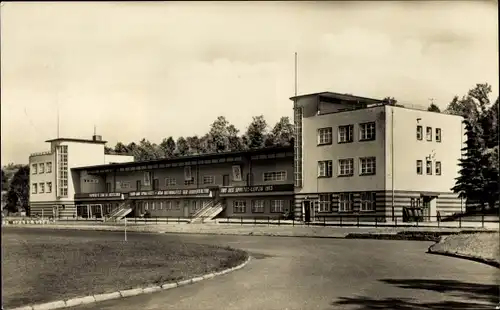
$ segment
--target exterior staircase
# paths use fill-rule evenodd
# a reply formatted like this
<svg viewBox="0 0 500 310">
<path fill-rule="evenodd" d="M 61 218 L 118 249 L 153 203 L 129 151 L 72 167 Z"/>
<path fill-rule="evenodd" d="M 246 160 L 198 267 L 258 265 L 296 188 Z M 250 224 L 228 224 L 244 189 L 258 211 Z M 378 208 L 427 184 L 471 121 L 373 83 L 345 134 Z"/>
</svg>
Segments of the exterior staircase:
<svg viewBox="0 0 500 310">
<path fill-rule="evenodd" d="M 212 221 L 216 216 L 222 212 L 224 208 L 221 202 L 216 200 L 215 201 L 211 201 L 203 206 L 198 212 L 194 214 L 190 222 L 191 223 L 201 223 L 209 221 Z"/>
<path fill-rule="evenodd" d="M 108 221 L 117 221 L 121 220 L 126 216 L 132 212 L 134 210 L 130 207 L 130 203 L 127 201 L 125 201 L 120 204 L 117 209 L 112 212 L 108 215 Z"/>
</svg>

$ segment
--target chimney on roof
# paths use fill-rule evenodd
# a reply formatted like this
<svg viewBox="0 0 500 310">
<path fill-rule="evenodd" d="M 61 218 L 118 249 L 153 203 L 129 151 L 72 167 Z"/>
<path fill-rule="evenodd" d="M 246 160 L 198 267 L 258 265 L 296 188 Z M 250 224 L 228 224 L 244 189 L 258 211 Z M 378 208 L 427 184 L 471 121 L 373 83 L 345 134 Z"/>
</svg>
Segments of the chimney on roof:
<svg viewBox="0 0 500 310">
<path fill-rule="evenodd" d="M 94 135 L 92 136 L 92 140 L 95 141 L 102 141 L 102 137 L 101 135 L 97 135 L 96 132 L 96 127 L 94 124 Z"/>
</svg>

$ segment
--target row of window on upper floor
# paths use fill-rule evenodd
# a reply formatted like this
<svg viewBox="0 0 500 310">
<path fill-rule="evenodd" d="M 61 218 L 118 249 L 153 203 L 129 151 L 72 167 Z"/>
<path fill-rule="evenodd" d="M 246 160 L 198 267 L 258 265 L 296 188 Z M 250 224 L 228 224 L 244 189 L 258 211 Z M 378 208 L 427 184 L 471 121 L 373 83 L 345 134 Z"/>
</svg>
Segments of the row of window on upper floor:
<svg viewBox="0 0 500 310">
<path fill-rule="evenodd" d="M 366 123 L 359 123 L 359 137 L 358 141 L 372 141 L 376 139 L 376 122 L 368 122 Z M 354 141 L 354 124 L 344 125 L 338 126 L 338 143 L 350 143 Z M 333 127 L 326 127 L 324 128 L 319 128 L 317 132 L 317 145 L 329 145 L 333 143 Z"/>
<path fill-rule="evenodd" d="M 279 182 L 287 180 L 287 171 L 269 171 L 262 174 L 262 182 Z M 160 185 L 160 179 L 153 179 L 151 184 L 150 176 L 148 176 L 146 171 L 144 180 L 136 180 L 136 189 L 139 190 L 144 186 L 148 187 L 152 185 L 153 189 L 159 189 Z M 116 181 L 116 189 L 121 190 L 127 190 L 132 188 L 132 184 L 131 181 Z M 174 187 L 179 185 L 176 177 L 166 177 L 164 180 L 164 187 Z M 202 185 L 215 185 L 216 176 L 212 175 L 205 175 L 202 179 Z M 195 179 L 192 177 L 183 179 L 183 185 L 187 186 L 195 184 Z M 227 175 L 222 177 L 222 186 L 229 186 L 229 175 Z M 84 179 L 84 183 L 99 183 L 99 179 Z M 247 182 L 253 182 L 253 176 L 247 173 Z M 111 183 L 106 183 L 107 191 L 111 191 Z M 241 179 L 233 179 L 233 181 L 244 181 Z"/>
<path fill-rule="evenodd" d="M 433 173 L 433 164 L 432 160 L 426 160 L 426 174 L 428 175 L 432 175 Z M 416 163 L 416 170 L 417 174 L 422 175 L 423 173 L 423 160 L 417 160 Z M 435 175 L 441 175 L 442 171 L 441 170 L 441 161 L 435 161 L 434 168 L 435 172 Z"/>
<path fill-rule="evenodd" d="M 376 139 L 376 122 L 360 123 L 359 126 L 359 141 L 372 141 Z M 354 127 L 353 123 L 348 125 L 344 125 L 338 126 L 337 137 L 337 143 L 350 143 L 354 141 Z M 324 128 L 319 128 L 317 134 L 317 145 L 328 145 L 333 143 L 333 127 L 326 127 Z M 433 135 L 436 142 L 442 142 L 442 133 L 441 128 L 437 128 L 433 131 L 432 127 L 426 126 L 426 141 L 433 141 Z M 416 136 L 417 140 L 423 140 L 423 126 L 417 124 Z"/>
<path fill-rule="evenodd" d="M 44 163 L 35 163 L 31 165 L 31 174 L 35 175 L 36 174 L 52 173 L 52 162 L 48 162 Z"/>
<path fill-rule="evenodd" d="M 376 157 L 361 157 L 359 160 L 359 175 L 376 175 Z M 339 159 L 337 167 L 337 176 L 342 177 L 354 176 L 354 158 L 347 158 L 345 159 Z M 318 161 L 318 178 L 329 178 L 333 176 L 333 160 L 324 160 L 322 161 Z M 433 175 L 433 160 L 426 160 L 426 175 Z M 416 160 L 416 171 L 419 175 L 423 174 L 423 160 Z M 434 175 L 441 175 L 441 161 L 435 161 L 434 168 Z"/>
<path fill-rule="evenodd" d="M 419 125 L 417 125 L 416 132 L 416 136 L 417 140 L 423 140 L 423 126 Z M 433 128 L 428 126 L 426 128 L 426 140 L 428 141 L 432 141 L 433 139 Z M 442 140 L 442 135 L 441 128 L 435 128 L 435 141 L 437 142 L 441 142 Z"/>
<path fill-rule="evenodd" d="M 52 182 L 41 182 L 39 183 L 32 183 L 31 190 L 32 188 L 31 193 L 34 194 L 51 193 L 52 191 Z"/>
<path fill-rule="evenodd" d="M 376 157 L 363 157 L 359 159 L 359 175 L 376 175 Z M 354 176 L 354 158 L 346 158 L 344 159 L 339 159 L 337 166 L 337 176 L 342 177 Z M 318 178 L 329 178 L 333 176 L 333 160 L 323 160 L 318 162 Z"/>
</svg>

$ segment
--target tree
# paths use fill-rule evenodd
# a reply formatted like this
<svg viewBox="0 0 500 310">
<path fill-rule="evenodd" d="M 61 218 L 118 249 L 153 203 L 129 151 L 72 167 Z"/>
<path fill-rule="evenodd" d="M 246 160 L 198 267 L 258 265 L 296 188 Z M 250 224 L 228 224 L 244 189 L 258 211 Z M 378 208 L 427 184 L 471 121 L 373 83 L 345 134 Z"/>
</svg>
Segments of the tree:
<svg viewBox="0 0 500 310">
<path fill-rule="evenodd" d="M 111 154 L 113 153 L 113 149 L 111 147 L 105 146 L 104 149 L 104 153 L 107 154 Z"/>
<path fill-rule="evenodd" d="M 189 149 L 189 147 L 185 138 L 183 137 L 179 137 L 176 144 L 177 144 L 176 153 L 177 156 L 184 156 L 188 155 Z"/>
<path fill-rule="evenodd" d="M 15 201 L 22 207 L 28 210 L 29 206 L 29 165 L 23 165 L 14 175 L 11 182 L 9 189 L 8 198 L 11 197 L 9 202 L 12 203 Z M 17 200 L 13 199 L 15 195 L 17 198 Z"/>
<path fill-rule="evenodd" d="M 1 179 L 2 187 L 2 191 L 4 191 L 8 190 L 8 180 L 4 170 L 3 168 L 1 171 Z"/>
<path fill-rule="evenodd" d="M 398 101 L 393 97 L 388 97 L 390 96 L 386 97 L 382 100 L 382 101 L 389 105 L 396 105 Z"/>
<path fill-rule="evenodd" d="M 441 112 L 439 107 L 433 103 L 431 103 L 427 110 L 431 112 L 435 112 L 439 113 Z"/>
<path fill-rule="evenodd" d="M 159 146 L 160 150 L 161 149 L 164 156 L 164 157 L 168 158 L 172 158 L 174 155 L 176 147 L 176 145 L 175 141 L 172 136 L 170 136 L 166 139 L 163 139 Z"/>
<path fill-rule="evenodd" d="M 456 180 L 456 184 L 451 190 L 454 192 L 459 194 L 459 197 L 464 198 L 471 201 L 478 202 L 484 207 L 484 203 L 490 200 L 485 196 L 486 180 L 484 175 L 485 169 L 488 165 L 487 157 L 483 153 L 483 145 L 481 137 L 481 128 L 469 120 L 465 120 L 466 134 L 466 147 L 462 150 L 465 151 L 465 156 L 459 160 L 460 174 Z"/>
<path fill-rule="evenodd" d="M 253 149 L 262 148 L 265 144 L 265 140 L 267 132 L 267 124 L 262 114 L 259 116 L 254 116 L 252 121 L 247 130 L 246 135 L 248 140 L 247 144 L 248 148 Z"/>
<path fill-rule="evenodd" d="M 228 149 L 231 151 L 241 151 L 243 148 L 243 143 L 241 138 L 239 135 L 239 131 L 234 125 L 230 124 L 227 128 L 228 140 Z"/>
<path fill-rule="evenodd" d="M 211 139 L 211 143 L 213 144 L 214 150 L 216 152 L 224 152 L 229 150 L 229 136 L 228 129 L 229 123 L 224 116 L 220 116 L 211 124 L 210 128 L 209 135 Z"/>
<path fill-rule="evenodd" d="M 123 143 L 119 142 L 115 145 L 114 150 L 116 154 L 128 154 L 129 152 L 129 151 L 125 145 Z"/>
<path fill-rule="evenodd" d="M 6 197 L 6 204 L 4 208 L 9 212 L 7 213 L 17 213 L 19 210 L 19 200 L 17 194 L 13 191 L 8 190 Z"/>
<path fill-rule="evenodd" d="M 294 133 L 294 128 L 290 121 L 289 117 L 281 117 L 272 130 L 271 134 L 272 134 L 274 145 L 279 146 L 289 146 L 291 145 Z"/>
<path fill-rule="evenodd" d="M 187 137 L 186 140 L 187 145 L 189 150 L 188 153 L 192 155 L 197 155 L 202 154 L 201 142 L 200 138 L 196 135 L 195 136 Z"/>
</svg>

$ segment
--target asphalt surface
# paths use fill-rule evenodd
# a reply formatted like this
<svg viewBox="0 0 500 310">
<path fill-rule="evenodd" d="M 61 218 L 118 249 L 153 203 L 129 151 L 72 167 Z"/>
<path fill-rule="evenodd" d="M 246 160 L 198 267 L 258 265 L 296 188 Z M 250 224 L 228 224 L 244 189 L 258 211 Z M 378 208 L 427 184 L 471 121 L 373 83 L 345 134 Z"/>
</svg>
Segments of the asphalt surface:
<svg viewBox="0 0 500 310">
<path fill-rule="evenodd" d="M 404 310 L 439 309 L 493 309 L 498 302 L 500 277 L 499 269 L 475 262 L 425 253 L 431 242 L 406 241 L 321 239 L 276 237 L 154 234 L 128 233 L 129 240 L 148 238 L 174 238 L 183 242 L 189 242 L 227 245 L 249 251 L 253 259 L 244 269 L 191 285 L 160 292 L 81 306 L 72 309 L 92 309 L 155 310 L 178 309 L 249 310 L 364 309 L 400 309 Z M 109 232 L 35 230 L 36 234 L 64 234 L 69 237 L 81 236 L 108 239 L 123 239 L 123 233 Z"/>
</svg>

